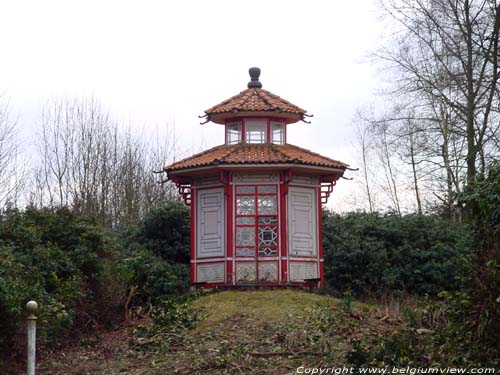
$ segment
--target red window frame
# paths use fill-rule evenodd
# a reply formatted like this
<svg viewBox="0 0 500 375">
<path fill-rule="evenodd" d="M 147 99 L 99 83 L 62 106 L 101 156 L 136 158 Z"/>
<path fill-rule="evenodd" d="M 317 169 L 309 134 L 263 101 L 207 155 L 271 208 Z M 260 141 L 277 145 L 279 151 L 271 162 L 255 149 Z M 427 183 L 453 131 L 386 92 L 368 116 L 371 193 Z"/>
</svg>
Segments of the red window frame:
<svg viewBox="0 0 500 375">
<path fill-rule="evenodd" d="M 264 259 L 272 257 L 278 257 L 280 249 L 279 242 L 279 215 L 278 186 L 275 184 L 242 184 L 235 187 L 235 202 L 234 206 L 235 210 L 235 247 L 234 256 L 237 258 L 242 258 L 249 257 L 257 259 L 261 258 Z M 253 246 L 238 245 L 238 239 L 237 235 L 238 229 L 242 227 L 254 228 L 254 234 L 255 242 Z M 273 228 L 276 236 L 275 245 L 259 245 L 259 228 L 264 228 L 266 227 Z M 273 196 L 275 199 L 276 210 L 274 214 L 261 214 L 259 211 L 259 197 L 267 197 Z M 254 214 L 238 214 L 238 197 L 254 197 Z M 243 248 L 253 248 L 253 255 L 238 255 L 238 250 Z M 238 187 L 251 187 L 254 189 L 253 193 L 238 193 Z M 253 218 L 253 224 L 238 224 L 238 218 Z M 259 248 L 268 248 L 274 250 L 273 254 L 266 255 L 264 254 L 259 254 Z M 276 190 L 273 192 L 259 192 L 259 188 L 264 187 L 270 187 L 271 185 Z M 259 223 L 259 218 L 275 218 L 274 223 Z"/>
</svg>

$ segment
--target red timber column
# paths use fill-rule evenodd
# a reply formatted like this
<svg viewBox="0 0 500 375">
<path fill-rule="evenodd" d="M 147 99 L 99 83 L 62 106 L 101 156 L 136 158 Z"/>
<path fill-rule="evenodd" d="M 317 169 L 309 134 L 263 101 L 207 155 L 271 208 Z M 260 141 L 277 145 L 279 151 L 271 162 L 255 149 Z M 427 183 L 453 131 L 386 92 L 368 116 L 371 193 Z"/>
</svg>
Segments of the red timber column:
<svg viewBox="0 0 500 375">
<path fill-rule="evenodd" d="M 224 188 L 226 199 L 226 267 L 226 285 L 233 285 L 234 283 L 233 269 L 234 261 L 233 238 L 233 233 L 234 227 L 233 222 L 234 212 L 233 214 L 234 198 L 234 188 L 232 183 L 233 177 L 232 172 L 227 172 L 224 179 Z"/>
<path fill-rule="evenodd" d="M 193 186 L 191 186 L 191 191 L 190 214 L 191 214 L 190 221 L 190 256 L 191 260 L 190 265 L 190 278 L 191 284 L 197 283 L 196 266 L 196 222 L 196 211 L 197 197 L 196 188 Z"/>
<path fill-rule="evenodd" d="M 324 275 L 324 269 L 323 246 L 323 237 L 322 210 L 321 187 L 321 177 L 319 180 L 319 186 L 317 189 L 317 201 L 318 207 L 317 212 L 318 216 L 317 225 L 318 237 L 317 235 L 318 241 L 318 252 L 319 272 L 320 284 L 321 286 L 325 284 Z"/>
<path fill-rule="evenodd" d="M 288 239 L 287 230 L 287 205 L 288 185 L 291 174 L 290 171 L 283 171 L 280 175 L 280 243 L 280 269 L 281 267 L 280 283 L 289 283 L 288 266 L 288 258 L 287 243 Z"/>
</svg>

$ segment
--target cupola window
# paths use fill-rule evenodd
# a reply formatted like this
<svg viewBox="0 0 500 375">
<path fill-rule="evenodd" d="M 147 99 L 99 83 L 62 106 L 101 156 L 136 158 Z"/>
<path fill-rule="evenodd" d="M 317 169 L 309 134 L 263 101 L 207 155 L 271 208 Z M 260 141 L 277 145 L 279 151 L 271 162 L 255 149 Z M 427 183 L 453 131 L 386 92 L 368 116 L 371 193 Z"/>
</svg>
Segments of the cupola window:
<svg viewBox="0 0 500 375">
<path fill-rule="evenodd" d="M 242 141 L 242 126 L 241 122 L 234 122 L 230 123 L 226 123 L 226 144 L 231 145 L 239 143 Z"/>
<path fill-rule="evenodd" d="M 271 143 L 281 145 L 285 144 L 285 125 L 282 123 L 275 122 L 271 122 Z"/>
<path fill-rule="evenodd" d="M 245 124 L 245 139 L 246 143 L 253 144 L 259 144 L 266 143 L 267 135 L 267 127 L 266 120 L 247 120 Z"/>
</svg>

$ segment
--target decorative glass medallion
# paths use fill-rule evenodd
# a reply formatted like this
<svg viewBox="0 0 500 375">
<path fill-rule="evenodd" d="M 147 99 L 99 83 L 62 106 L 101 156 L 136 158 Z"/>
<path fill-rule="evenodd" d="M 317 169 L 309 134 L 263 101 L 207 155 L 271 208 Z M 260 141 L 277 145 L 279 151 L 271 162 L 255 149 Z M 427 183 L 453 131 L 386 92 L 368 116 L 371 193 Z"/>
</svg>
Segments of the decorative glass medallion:
<svg viewBox="0 0 500 375">
<path fill-rule="evenodd" d="M 276 248 L 266 247 L 259 247 L 259 252 L 258 250 L 259 256 L 276 256 L 277 254 L 277 250 Z"/>
<path fill-rule="evenodd" d="M 258 224 L 277 224 L 277 217 L 275 216 L 259 216 L 258 219 Z"/>
<path fill-rule="evenodd" d="M 237 227 L 236 230 L 236 245 L 239 246 L 255 246 L 255 229 L 252 227 Z"/>
<path fill-rule="evenodd" d="M 259 241 L 259 246 L 262 246 L 277 245 L 277 236 L 276 227 L 267 226 L 265 227 L 259 227 L 259 235 L 258 233 Z"/>
</svg>

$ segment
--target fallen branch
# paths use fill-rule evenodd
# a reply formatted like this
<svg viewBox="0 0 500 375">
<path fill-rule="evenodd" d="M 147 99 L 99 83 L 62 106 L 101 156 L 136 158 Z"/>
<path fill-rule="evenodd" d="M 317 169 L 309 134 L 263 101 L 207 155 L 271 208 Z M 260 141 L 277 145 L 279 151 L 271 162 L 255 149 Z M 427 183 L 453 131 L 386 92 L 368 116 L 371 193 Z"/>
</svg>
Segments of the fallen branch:
<svg viewBox="0 0 500 375">
<path fill-rule="evenodd" d="M 249 352 L 248 354 L 252 356 L 261 357 L 282 356 L 297 356 L 308 355 L 321 356 L 325 354 L 322 352 L 303 351 L 299 352 L 293 352 L 289 351 L 287 352 Z"/>
</svg>

